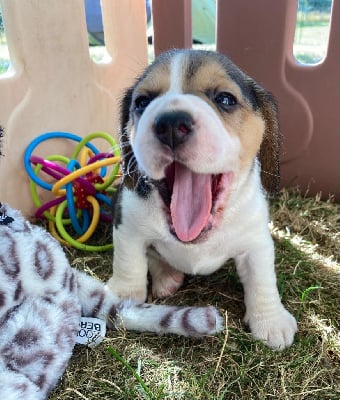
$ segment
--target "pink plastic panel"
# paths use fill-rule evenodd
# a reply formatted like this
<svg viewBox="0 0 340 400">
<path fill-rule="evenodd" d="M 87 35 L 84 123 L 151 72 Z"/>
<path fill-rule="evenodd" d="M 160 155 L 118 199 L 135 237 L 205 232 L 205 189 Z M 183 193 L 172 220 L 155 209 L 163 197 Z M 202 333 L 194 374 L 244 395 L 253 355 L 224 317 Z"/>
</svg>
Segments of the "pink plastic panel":
<svg viewBox="0 0 340 400">
<path fill-rule="evenodd" d="M 192 32 L 191 9 L 191 0 L 153 0 L 152 3 L 153 23 L 154 29 L 154 41 L 155 55 L 171 48 L 190 48 L 192 41 Z"/>
<path fill-rule="evenodd" d="M 279 104 L 281 129 L 283 137 L 283 146 L 281 163 L 282 185 L 298 184 L 303 190 L 309 189 L 310 194 L 322 191 L 324 197 L 333 192 L 340 200 L 340 48 L 339 44 L 340 32 L 340 1 L 335 1 L 333 6 L 328 53 L 324 61 L 316 66 L 305 66 L 297 63 L 293 57 L 293 42 L 296 20 L 297 0 L 280 1 L 264 0 L 249 1 L 245 0 L 217 0 L 218 13 L 217 28 L 217 50 L 228 55 L 243 69 L 274 94 Z"/>
</svg>

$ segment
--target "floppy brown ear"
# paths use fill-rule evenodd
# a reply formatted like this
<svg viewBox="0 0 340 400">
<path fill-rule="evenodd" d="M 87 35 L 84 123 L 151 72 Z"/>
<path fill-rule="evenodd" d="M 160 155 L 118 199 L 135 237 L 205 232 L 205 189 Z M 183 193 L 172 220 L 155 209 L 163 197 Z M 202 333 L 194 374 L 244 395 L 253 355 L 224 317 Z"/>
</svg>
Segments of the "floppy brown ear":
<svg viewBox="0 0 340 400">
<path fill-rule="evenodd" d="M 256 94 L 260 111 L 265 121 L 265 131 L 259 154 L 259 159 L 261 166 L 261 177 L 262 185 L 268 193 L 274 195 L 278 193 L 280 188 L 280 151 L 281 139 L 278 116 L 278 110 L 276 102 L 271 93 L 256 85 Z"/>
<path fill-rule="evenodd" d="M 132 102 L 133 87 L 131 87 L 127 89 L 123 95 L 120 105 L 120 125 L 121 133 L 123 133 L 126 126 L 128 122 L 130 114 L 131 100 Z"/>
<path fill-rule="evenodd" d="M 130 110 L 132 98 L 133 91 L 134 87 L 130 87 L 132 88 L 127 89 L 122 99 L 120 106 L 120 130 L 119 137 L 121 149 L 122 164 L 123 176 L 124 183 L 128 188 L 133 189 L 135 185 L 136 180 L 133 174 L 130 173 L 129 168 L 135 169 L 132 164 L 134 163 L 133 159 L 134 157 L 130 142 L 129 133 L 127 130 L 127 126 L 130 118 Z"/>
</svg>

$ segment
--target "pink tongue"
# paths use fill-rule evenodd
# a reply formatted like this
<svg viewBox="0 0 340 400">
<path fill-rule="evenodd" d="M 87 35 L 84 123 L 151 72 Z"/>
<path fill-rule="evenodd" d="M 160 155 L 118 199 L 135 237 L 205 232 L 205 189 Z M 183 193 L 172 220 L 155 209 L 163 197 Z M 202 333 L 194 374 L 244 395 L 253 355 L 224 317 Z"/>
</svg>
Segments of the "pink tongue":
<svg viewBox="0 0 340 400">
<path fill-rule="evenodd" d="M 173 225 L 178 238 L 182 241 L 187 242 L 194 240 L 202 231 L 208 222 L 212 205 L 211 180 L 211 175 L 207 174 L 197 174 L 191 171 L 182 164 L 175 163 L 174 182 L 170 208 Z"/>
</svg>

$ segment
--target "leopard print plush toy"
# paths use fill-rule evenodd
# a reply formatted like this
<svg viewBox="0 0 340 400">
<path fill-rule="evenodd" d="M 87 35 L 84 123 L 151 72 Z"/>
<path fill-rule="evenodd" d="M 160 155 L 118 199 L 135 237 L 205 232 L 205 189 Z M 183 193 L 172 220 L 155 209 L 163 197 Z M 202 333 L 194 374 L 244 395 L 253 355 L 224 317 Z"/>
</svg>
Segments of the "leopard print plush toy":
<svg viewBox="0 0 340 400">
<path fill-rule="evenodd" d="M 122 326 L 129 330 L 152 331 L 159 333 L 173 333 L 181 335 L 199 337 L 215 333 L 222 329 L 222 320 L 215 307 L 178 307 L 163 305 L 126 303 L 113 296 L 103 283 L 83 273 L 71 268 L 60 245 L 50 234 L 40 227 L 31 224 L 16 210 L 5 204 L 0 204 L 0 399 L 13 400 L 23 399 L 28 400 L 45 399 L 48 393 L 55 385 L 65 369 L 73 349 L 81 315 L 92 316 L 105 320 L 110 328 Z"/>
</svg>

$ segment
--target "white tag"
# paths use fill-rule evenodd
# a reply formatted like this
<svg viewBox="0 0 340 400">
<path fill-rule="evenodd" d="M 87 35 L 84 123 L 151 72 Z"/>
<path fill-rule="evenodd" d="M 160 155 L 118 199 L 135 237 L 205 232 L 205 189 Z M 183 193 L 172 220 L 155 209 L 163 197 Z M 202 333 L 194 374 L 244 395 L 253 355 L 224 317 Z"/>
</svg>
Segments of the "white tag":
<svg viewBox="0 0 340 400">
<path fill-rule="evenodd" d="M 106 324 L 103 320 L 95 318 L 85 317 L 81 317 L 79 324 L 79 327 L 76 339 L 76 343 L 86 345 L 91 348 L 96 346 L 102 342 L 105 336 L 106 332 Z"/>
</svg>

